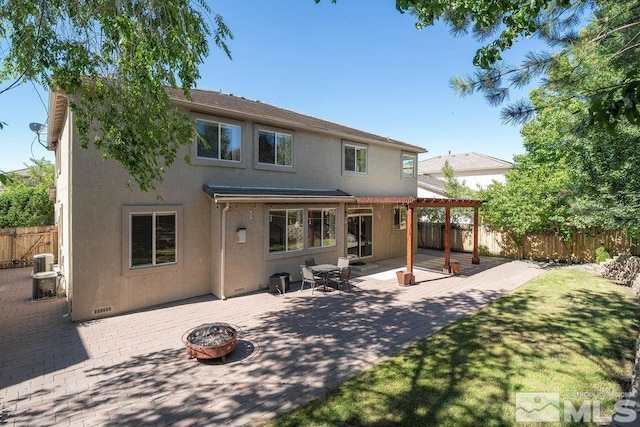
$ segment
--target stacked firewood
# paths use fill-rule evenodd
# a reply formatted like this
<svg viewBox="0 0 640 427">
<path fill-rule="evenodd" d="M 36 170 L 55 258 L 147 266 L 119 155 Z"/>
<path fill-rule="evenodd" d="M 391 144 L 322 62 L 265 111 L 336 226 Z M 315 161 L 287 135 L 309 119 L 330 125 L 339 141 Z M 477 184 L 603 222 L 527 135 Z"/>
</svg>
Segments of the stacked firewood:
<svg viewBox="0 0 640 427">
<path fill-rule="evenodd" d="M 608 261 L 603 264 L 602 276 L 622 284 L 628 285 L 632 285 L 640 272 L 640 257 L 629 255 L 631 254 L 621 254 Z"/>
</svg>

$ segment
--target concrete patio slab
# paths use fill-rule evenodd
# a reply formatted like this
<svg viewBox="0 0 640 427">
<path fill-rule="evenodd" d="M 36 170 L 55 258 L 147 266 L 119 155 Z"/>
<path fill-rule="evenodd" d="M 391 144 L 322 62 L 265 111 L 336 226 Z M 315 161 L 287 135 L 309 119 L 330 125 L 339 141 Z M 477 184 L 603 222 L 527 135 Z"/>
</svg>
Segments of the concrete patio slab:
<svg viewBox="0 0 640 427">
<path fill-rule="evenodd" d="M 0 422 L 9 425 L 226 425 L 233 426 L 258 425 L 311 400 L 414 342 L 433 333 L 535 277 L 543 272 L 533 263 L 484 258 L 478 267 L 461 258 L 462 272 L 461 276 L 449 276 L 436 271 L 442 253 L 421 250 L 416 259 L 416 285 L 404 288 L 397 285 L 394 273 L 405 260 L 376 262 L 377 267 L 353 278 L 353 292 L 330 292 L 292 291 L 280 296 L 263 292 L 222 301 L 210 296 L 199 297 L 142 311 L 81 323 L 70 322 L 65 299 L 32 300 L 31 268 L 0 270 Z M 228 355 L 226 365 L 218 359 L 203 361 L 188 359 L 182 337 L 190 329 L 208 322 L 228 322 L 243 330 L 236 350 Z"/>
</svg>

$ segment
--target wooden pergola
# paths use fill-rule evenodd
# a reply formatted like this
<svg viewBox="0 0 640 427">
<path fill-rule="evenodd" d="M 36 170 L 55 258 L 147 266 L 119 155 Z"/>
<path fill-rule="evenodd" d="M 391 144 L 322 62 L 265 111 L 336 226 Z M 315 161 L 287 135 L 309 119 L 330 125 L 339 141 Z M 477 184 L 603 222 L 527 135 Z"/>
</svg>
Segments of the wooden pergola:
<svg viewBox="0 0 640 427">
<path fill-rule="evenodd" d="M 411 197 L 356 197 L 357 204 L 381 204 L 402 205 L 407 208 L 407 260 L 406 267 L 408 272 L 413 273 L 414 253 L 414 222 L 416 218 L 414 212 L 416 208 L 445 208 L 445 214 L 444 251 L 445 253 L 443 270 L 451 272 L 450 249 L 450 239 L 451 231 L 450 214 L 451 208 L 474 208 L 473 233 L 473 247 L 472 264 L 479 264 L 478 226 L 479 220 L 478 210 L 483 201 L 478 200 L 462 199 L 425 198 Z"/>
</svg>

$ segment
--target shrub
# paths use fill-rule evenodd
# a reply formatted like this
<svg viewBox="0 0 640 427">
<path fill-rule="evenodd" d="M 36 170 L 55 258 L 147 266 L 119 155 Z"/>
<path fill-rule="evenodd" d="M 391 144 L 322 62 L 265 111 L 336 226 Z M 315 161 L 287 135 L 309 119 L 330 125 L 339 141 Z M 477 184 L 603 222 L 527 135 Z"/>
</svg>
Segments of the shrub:
<svg viewBox="0 0 640 427">
<path fill-rule="evenodd" d="M 601 246 L 597 248 L 596 249 L 595 253 L 596 263 L 600 263 L 606 260 L 611 258 L 611 256 L 609 252 L 605 247 Z"/>
</svg>

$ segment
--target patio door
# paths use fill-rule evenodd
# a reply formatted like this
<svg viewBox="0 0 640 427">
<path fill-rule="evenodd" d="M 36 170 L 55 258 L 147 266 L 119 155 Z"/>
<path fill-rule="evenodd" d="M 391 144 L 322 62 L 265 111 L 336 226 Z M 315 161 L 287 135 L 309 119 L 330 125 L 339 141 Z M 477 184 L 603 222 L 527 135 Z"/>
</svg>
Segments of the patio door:
<svg viewBox="0 0 640 427">
<path fill-rule="evenodd" d="M 373 217 L 372 209 L 353 209 L 348 211 L 347 234 L 347 254 L 359 258 L 363 258 L 372 256 Z"/>
</svg>

